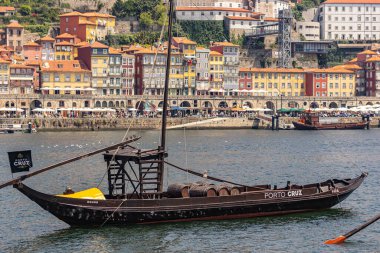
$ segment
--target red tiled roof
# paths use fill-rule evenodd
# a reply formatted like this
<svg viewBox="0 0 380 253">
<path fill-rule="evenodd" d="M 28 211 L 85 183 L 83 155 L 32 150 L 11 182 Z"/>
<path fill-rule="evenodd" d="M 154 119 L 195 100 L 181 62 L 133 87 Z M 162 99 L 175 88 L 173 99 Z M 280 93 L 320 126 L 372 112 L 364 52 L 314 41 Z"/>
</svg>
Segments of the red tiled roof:
<svg viewBox="0 0 380 253">
<path fill-rule="evenodd" d="M 35 68 L 31 66 L 27 66 L 23 64 L 12 64 L 11 63 L 10 68 L 18 68 L 29 69 L 33 69 Z"/>
<path fill-rule="evenodd" d="M 112 47 L 109 47 L 109 54 L 121 54 L 121 51 Z"/>
<path fill-rule="evenodd" d="M 173 37 L 173 41 L 174 41 L 178 44 L 192 44 L 196 45 L 197 43 L 185 37 Z"/>
<path fill-rule="evenodd" d="M 357 54 L 363 54 L 372 55 L 376 55 L 376 53 L 374 51 L 370 50 L 367 50 L 363 51 Z"/>
<path fill-rule="evenodd" d="M 6 6 L 0 6 L 0 13 L 4 13 L 8 11 L 15 11 L 15 8 L 14 7 Z"/>
<path fill-rule="evenodd" d="M 222 56 L 224 55 L 216 51 L 211 51 L 210 54 L 210 56 Z"/>
<path fill-rule="evenodd" d="M 114 18 L 116 17 L 108 14 L 93 12 L 82 13 L 75 11 L 73 12 L 71 12 L 60 15 L 60 17 L 78 16 L 89 17 L 97 17 L 110 18 Z"/>
<path fill-rule="evenodd" d="M 55 60 L 51 61 L 47 61 L 42 64 L 41 71 L 44 72 L 90 72 L 85 63 L 80 60 Z"/>
<path fill-rule="evenodd" d="M 75 38 L 75 36 L 67 33 L 62 33 L 64 34 L 61 34 L 55 37 L 57 38 L 55 39 L 60 38 Z"/>
<path fill-rule="evenodd" d="M 24 46 L 36 47 L 40 47 L 41 46 L 37 43 L 32 41 L 29 42 L 24 44 Z"/>
<path fill-rule="evenodd" d="M 9 28 L 22 28 L 24 27 L 17 22 L 19 21 L 14 21 L 12 22 L 5 27 Z"/>
<path fill-rule="evenodd" d="M 48 35 L 40 39 L 40 41 L 55 41 L 55 39 L 51 37 Z"/>
<path fill-rule="evenodd" d="M 101 48 L 106 49 L 110 47 L 108 46 L 103 44 L 97 41 L 96 41 L 88 46 L 92 47 L 90 48 Z"/>
<path fill-rule="evenodd" d="M 234 44 L 230 42 L 224 41 L 226 42 L 215 42 L 211 45 L 214 46 L 228 46 L 239 47 L 239 46 Z"/>
</svg>

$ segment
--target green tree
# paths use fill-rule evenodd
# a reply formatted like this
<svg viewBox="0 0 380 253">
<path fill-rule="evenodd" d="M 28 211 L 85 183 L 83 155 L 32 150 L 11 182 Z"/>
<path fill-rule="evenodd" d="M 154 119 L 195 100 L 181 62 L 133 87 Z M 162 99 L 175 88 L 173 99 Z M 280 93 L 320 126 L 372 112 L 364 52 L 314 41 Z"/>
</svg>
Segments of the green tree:
<svg viewBox="0 0 380 253">
<path fill-rule="evenodd" d="M 142 14 L 141 12 L 139 19 L 139 23 L 141 28 L 150 28 L 154 23 L 153 18 L 152 20 L 152 16 L 151 14 L 147 12 L 143 12 Z"/>
<path fill-rule="evenodd" d="M 19 10 L 20 14 L 24 16 L 29 16 L 31 14 L 32 10 L 31 6 L 27 5 L 21 5 L 20 9 Z"/>
<path fill-rule="evenodd" d="M 125 13 L 124 8 L 125 8 L 125 4 L 123 0 L 116 0 L 116 1 L 113 6 L 111 12 L 113 13 L 111 14 L 117 17 L 117 18 L 121 18 L 125 17 Z"/>
<path fill-rule="evenodd" d="M 167 8 L 161 3 L 155 7 L 154 12 L 153 18 L 157 23 L 157 24 L 161 26 L 164 25 L 168 25 L 167 10 Z"/>
</svg>

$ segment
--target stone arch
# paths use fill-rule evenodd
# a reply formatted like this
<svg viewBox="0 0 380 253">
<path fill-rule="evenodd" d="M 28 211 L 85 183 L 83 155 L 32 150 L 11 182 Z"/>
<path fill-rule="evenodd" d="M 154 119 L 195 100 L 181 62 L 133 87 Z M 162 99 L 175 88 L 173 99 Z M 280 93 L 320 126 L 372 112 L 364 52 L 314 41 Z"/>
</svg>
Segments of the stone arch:
<svg viewBox="0 0 380 253">
<path fill-rule="evenodd" d="M 101 102 L 100 101 L 96 101 L 95 103 L 95 107 L 101 107 Z"/>
<path fill-rule="evenodd" d="M 157 107 L 159 108 L 163 108 L 164 102 L 165 101 L 161 101 L 159 102 Z M 169 103 L 167 105 L 169 108 Z"/>
<path fill-rule="evenodd" d="M 90 101 L 86 100 L 84 102 L 84 107 L 90 107 Z"/>
<path fill-rule="evenodd" d="M 13 101 L 6 101 L 5 106 L 6 107 L 15 107 L 15 102 Z"/>
<path fill-rule="evenodd" d="M 109 101 L 108 103 L 108 107 L 112 108 L 115 107 L 114 102 L 113 101 Z"/>
<path fill-rule="evenodd" d="M 225 101 L 221 101 L 218 105 L 219 108 L 228 108 L 229 107 L 227 102 Z"/>
<path fill-rule="evenodd" d="M 103 105 L 100 107 L 104 107 L 102 108 L 107 107 L 107 102 L 105 101 L 103 101 L 102 104 Z"/>
<path fill-rule="evenodd" d="M 42 108 L 42 104 L 40 100 L 33 100 L 32 102 L 31 100 L 30 107 L 31 109 L 40 108 Z"/>
<path fill-rule="evenodd" d="M 204 108 L 213 108 L 213 106 L 211 102 L 209 101 L 204 101 L 202 105 L 203 105 Z"/>
<path fill-rule="evenodd" d="M 362 105 L 364 103 L 361 101 L 359 101 L 359 105 Z"/>
<path fill-rule="evenodd" d="M 65 101 L 64 100 L 60 100 L 59 103 L 59 107 L 65 107 Z"/>
<path fill-rule="evenodd" d="M 51 102 L 47 102 L 47 107 L 52 107 L 52 103 Z"/>
<path fill-rule="evenodd" d="M 116 100 L 115 107 L 119 108 L 120 107 L 120 103 L 121 102 L 117 101 Z"/>
<path fill-rule="evenodd" d="M 366 105 L 371 105 L 372 107 L 373 103 L 371 102 L 367 102 Z"/>
<path fill-rule="evenodd" d="M 238 107 L 238 103 L 236 101 L 232 103 L 232 107 L 234 108 Z"/>
<path fill-rule="evenodd" d="M 338 108 L 338 106 L 336 102 L 332 102 L 329 104 L 329 108 Z"/>
<path fill-rule="evenodd" d="M 265 104 L 267 109 L 270 109 L 274 111 L 275 109 L 274 103 L 271 101 L 267 101 Z"/>
<path fill-rule="evenodd" d="M 123 101 L 120 102 L 120 107 L 123 108 L 125 108 L 125 102 Z"/>
<path fill-rule="evenodd" d="M 77 103 L 76 102 L 72 102 L 72 106 L 73 108 L 77 107 Z"/>
<path fill-rule="evenodd" d="M 319 108 L 319 104 L 316 102 L 314 101 L 310 103 L 310 108 Z"/>
<path fill-rule="evenodd" d="M 183 101 L 180 105 L 180 107 L 191 107 L 191 104 L 187 101 Z"/>
<path fill-rule="evenodd" d="M 293 101 L 289 101 L 288 103 L 288 107 L 291 108 L 299 108 L 299 104 L 297 102 Z"/>
<path fill-rule="evenodd" d="M 243 104 L 243 107 L 246 107 L 253 108 L 253 104 L 249 101 L 245 101 Z"/>
</svg>

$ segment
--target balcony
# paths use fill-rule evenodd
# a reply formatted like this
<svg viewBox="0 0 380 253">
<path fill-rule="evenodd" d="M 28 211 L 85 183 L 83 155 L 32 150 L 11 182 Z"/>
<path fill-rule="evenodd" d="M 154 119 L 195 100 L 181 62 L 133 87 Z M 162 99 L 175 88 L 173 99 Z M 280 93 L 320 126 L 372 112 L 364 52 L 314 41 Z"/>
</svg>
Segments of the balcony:
<svg viewBox="0 0 380 253">
<path fill-rule="evenodd" d="M 17 75 L 18 74 L 13 75 L 13 73 L 10 77 L 10 80 L 19 80 L 32 81 L 33 79 L 33 75 L 25 75 L 21 74 Z"/>
</svg>

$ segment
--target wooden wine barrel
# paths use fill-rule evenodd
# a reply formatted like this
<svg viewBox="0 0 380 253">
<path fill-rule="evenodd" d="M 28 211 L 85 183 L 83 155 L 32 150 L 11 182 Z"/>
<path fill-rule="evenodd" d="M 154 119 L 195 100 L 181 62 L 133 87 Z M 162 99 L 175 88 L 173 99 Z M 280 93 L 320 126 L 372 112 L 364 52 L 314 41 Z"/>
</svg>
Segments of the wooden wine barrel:
<svg viewBox="0 0 380 253">
<path fill-rule="evenodd" d="M 216 189 L 219 197 L 220 196 L 228 196 L 230 195 L 229 191 L 227 187 L 222 185 L 217 186 Z"/>
<path fill-rule="evenodd" d="M 217 192 L 216 190 L 213 186 L 209 185 L 204 185 L 192 184 L 190 187 L 189 194 L 190 192 L 190 197 L 210 197 L 217 196 Z"/>
<path fill-rule="evenodd" d="M 238 187 L 230 187 L 228 188 L 231 196 L 234 195 L 239 195 L 240 193 L 240 191 Z"/>
<path fill-rule="evenodd" d="M 176 183 L 168 186 L 167 193 L 169 198 L 185 198 L 189 197 L 189 185 L 182 184 L 178 183 Z"/>
</svg>

